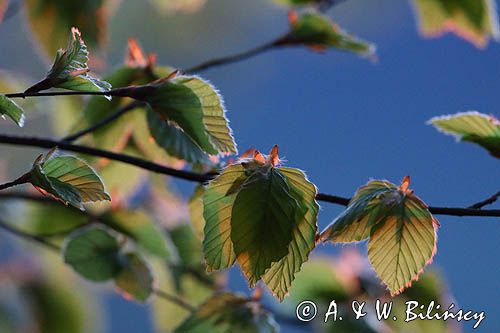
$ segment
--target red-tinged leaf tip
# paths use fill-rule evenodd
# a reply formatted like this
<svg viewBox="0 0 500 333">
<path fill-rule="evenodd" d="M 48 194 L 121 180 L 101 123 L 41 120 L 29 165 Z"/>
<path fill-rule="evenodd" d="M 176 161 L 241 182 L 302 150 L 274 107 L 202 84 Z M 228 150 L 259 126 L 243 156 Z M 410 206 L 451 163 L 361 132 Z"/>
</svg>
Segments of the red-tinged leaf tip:
<svg viewBox="0 0 500 333">
<path fill-rule="evenodd" d="M 278 151 L 279 150 L 278 145 L 274 145 L 270 152 L 269 156 L 268 157 L 268 163 L 270 163 L 273 167 L 277 166 L 279 162 Z"/>
<path fill-rule="evenodd" d="M 129 38 L 128 41 L 128 45 L 125 60 L 125 64 L 130 67 L 146 67 L 148 64 L 148 60 L 147 62 L 146 57 L 142 49 L 139 44 L 135 38 Z"/>
<path fill-rule="evenodd" d="M 175 70 L 169 74 L 165 79 L 166 81 L 167 79 L 167 81 L 172 79 L 176 77 L 180 72 L 179 70 Z"/>
<path fill-rule="evenodd" d="M 80 69 L 72 71 L 69 74 L 69 76 L 74 77 L 81 75 L 82 75 L 89 72 L 91 70 L 88 68 L 83 68 L 85 69 Z"/>
<path fill-rule="evenodd" d="M 263 155 L 257 150 L 255 150 L 253 155 L 253 159 L 258 162 L 265 165 L 266 161 Z"/>
<path fill-rule="evenodd" d="M 74 27 L 71 28 L 71 32 L 73 36 L 73 38 L 77 39 L 75 38 L 78 38 L 76 37 L 81 38 L 81 33 L 78 28 Z"/>
<path fill-rule="evenodd" d="M 489 120 L 492 124 L 496 126 L 500 126 L 500 121 L 495 115 L 491 114 L 489 116 Z"/>
<path fill-rule="evenodd" d="M 408 190 L 410 183 L 410 176 L 405 176 L 402 181 L 400 186 L 400 190 L 404 193 L 411 192 L 411 190 Z"/>
<path fill-rule="evenodd" d="M 146 67 L 151 68 L 153 68 L 156 64 L 157 59 L 157 55 L 155 54 L 148 54 L 147 58 L 147 62 Z"/>
<path fill-rule="evenodd" d="M 322 45 L 316 44 L 312 44 L 308 45 L 308 48 L 313 51 L 319 53 L 324 53 L 326 51 L 326 47 Z"/>
<path fill-rule="evenodd" d="M 253 147 L 251 147 L 245 151 L 244 152 L 240 154 L 239 158 L 241 159 L 250 157 L 251 155 L 252 157 L 255 151 L 255 148 Z"/>
<path fill-rule="evenodd" d="M 293 26 L 297 22 L 298 18 L 298 15 L 296 11 L 294 10 L 292 10 L 288 12 L 288 18 L 289 24 Z"/>
</svg>

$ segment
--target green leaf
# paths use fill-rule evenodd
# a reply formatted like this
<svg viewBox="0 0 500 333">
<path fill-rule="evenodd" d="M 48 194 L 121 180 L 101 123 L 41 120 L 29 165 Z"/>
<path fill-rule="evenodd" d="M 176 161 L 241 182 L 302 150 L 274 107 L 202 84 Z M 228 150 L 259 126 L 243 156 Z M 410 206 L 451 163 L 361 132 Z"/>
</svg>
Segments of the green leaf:
<svg viewBox="0 0 500 333">
<path fill-rule="evenodd" d="M 202 163 L 207 162 L 208 157 L 200 147 L 181 128 L 170 122 L 165 121 L 155 112 L 151 108 L 147 108 L 146 114 L 148 126 L 151 135 L 157 144 L 165 150 L 169 155 L 186 161 L 192 163 Z"/>
<path fill-rule="evenodd" d="M 447 32 L 452 32 L 479 47 L 485 47 L 490 37 L 496 39 L 500 38 L 495 2 L 492 0 L 412 0 L 419 22 L 419 27 L 422 34 L 426 36 L 437 36 Z"/>
<path fill-rule="evenodd" d="M 147 265 L 143 260 L 143 259 L 136 254 L 132 253 L 124 254 L 124 261 L 122 269 L 115 278 L 115 283 L 122 293 L 125 298 L 131 298 L 141 302 L 145 302 L 153 292 L 153 277 L 150 270 Z"/>
<path fill-rule="evenodd" d="M 241 161 L 237 164 L 228 167 L 206 187 L 204 197 L 205 236 L 203 245 L 208 271 L 231 267 L 237 260 L 252 287 L 260 278 L 264 281 L 275 295 L 281 300 L 285 297 L 297 272 L 300 271 L 302 263 L 306 261 L 315 244 L 317 215 L 319 207 L 315 200 L 317 191 L 300 170 L 290 168 L 278 167 L 277 147 L 274 147 L 267 162 L 258 151 L 253 159 Z"/>
<path fill-rule="evenodd" d="M 282 301 L 287 294 L 296 275 L 301 269 L 303 263 L 307 261 L 310 253 L 315 245 L 315 240 L 317 229 L 317 215 L 319 210 L 319 206 L 315 199 L 317 193 L 317 189 L 307 178 L 303 172 L 297 169 L 281 167 L 280 172 L 286 179 L 290 187 L 290 194 L 302 207 L 297 212 L 307 211 L 293 229 L 292 240 L 288 246 L 288 254 L 279 261 L 272 264 L 262 277 L 263 281 L 278 299 Z"/>
<path fill-rule="evenodd" d="M 217 333 L 244 332 L 249 333 L 271 333 L 278 332 L 279 328 L 272 315 L 263 309 L 260 305 L 240 296 L 229 293 L 223 293 L 214 296 L 209 299 L 198 308 L 197 311 L 181 324 L 174 332 L 179 333 L 183 332 L 198 333 L 212 332 Z"/>
<path fill-rule="evenodd" d="M 163 120 L 179 128 L 206 153 L 214 155 L 225 153 L 237 153 L 236 147 L 232 133 L 225 115 L 225 109 L 222 99 L 214 88 L 208 83 L 197 77 L 191 76 L 178 76 L 173 78 L 168 77 L 143 86 L 131 87 L 122 89 L 122 94 L 148 103 L 151 107 Z"/>
<path fill-rule="evenodd" d="M 203 214 L 204 207 L 203 202 L 203 198 L 205 191 L 204 187 L 200 185 L 195 188 L 193 194 L 189 200 L 188 205 L 190 218 L 190 222 L 196 235 L 199 239 L 203 239 L 204 230 L 205 222 Z"/>
<path fill-rule="evenodd" d="M 455 135 L 458 140 L 466 141 L 476 143 L 489 151 L 492 156 L 500 158 L 500 121 L 494 117 L 476 112 L 464 112 L 446 116 L 434 117 L 428 122 L 433 125 L 439 130 L 447 134 Z"/>
<path fill-rule="evenodd" d="M 387 181 L 374 180 L 359 189 L 354 196 L 346 210 L 337 217 L 321 234 L 321 239 L 325 241 L 340 242 L 355 242 L 369 237 L 368 246 L 368 256 L 371 263 L 378 275 L 389 289 L 392 296 L 400 293 L 419 277 L 425 266 L 431 262 L 436 251 L 437 233 L 438 222 L 431 214 L 425 204 L 412 191 L 408 190 L 409 178 L 405 177 L 400 188 Z"/>
<path fill-rule="evenodd" d="M 62 0 L 26 0 L 24 3 L 26 7 L 28 22 L 34 34 L 40 42 L 39 44 L 48 56 L 67 40 L 66 32 L 74 26 L 78 26 L 84 34 L 90 47 L 96 47 L 106 42 L 108 9 L 106 5 L 112 3 L 112 1 L 100 0 L 87 0 L 83 2 Z"/>
<path fill-rule="evenodd" d="M 4 95 L 0 94 L 0 116 L 5 119 L 5 116 L 7 116 L 13 120 L 19 127 L 23 127 L 25 119 L 24 112 L 15 102 L 8 98 Z"/>
<path fill-rule="evenodd" d="M 71 36 L 68 43 L 67 49 L 59 49 L 52 67 L 44 79 L 26 90 L 26 93 L 33 93 L 55 87 L 78 91 L 98 91 L 102 92 L 110 90 L 112 85 L 107 82 L 97 79 L 89 75 L 89 69 L 87 64 L 88 60 L 88 51 L 79 31 L 77 28 L 71 28 Z"/>
<path fill-rule="evenodd" d="M 49 194 L 66 204 L 70 204 L 84 211 L 83 203 L 107 200 L 111 200 L 110 196 L 105 192 L 104 186 L 101 180 L 94 170 L 82 160 L 73 156 L 61 156 L 53 157 L 53 151 L 48 153 L 45 157 L 42 155 L 36 160 L 30 173 L 30 181 L 38 190 L 44 194 Z"/>
<path fill-rule="evenodd" d="M 312 12 L 308 12 L 298 17 L 291 15 L 291 28 L 289 32 L 280 43 L 280 45 L 301 44 L 320 50 L 332 47 L 340 50 L 352 52 L 364 56 L 373 56 L 375 52 L 375 46 L 362 40 L 358 39 L 342 30 L 332 22 L 328 17 Z"/>
<path fill-rule="evenodd" d="M 231 227 L 231 238 L 237 259 L 252 288 L 272 263 L 278 261 L 288 254 L 288 246 L 292 240 L 293 230 L 304 215 L 298 202 L 291 196 L 289 187 L 285 179 L 278 170 L 272 168 L 265 173 L 255 172 L 242 185 L 236 197 L 232 208 Z"/>
<path fill-rule="evenodd" d="M 217 270 L 230 267 L 234 264 L 236 257 L 231 239 L 231 221 L 232 207 L 237 194 L 237 185 L 242 183 L 246 178 L 245 170 L 242 164 L 236 164 L 227 167 L 221 174 L 207 185 L 203 198 L 205 223 L 204 232 L 203 249 L 206 261 L 208 271 Z"/>
<path fill-rule="evenodd" d="M 105 281 L 114 278 L 119 274 L 123 267 L 124 260 L 120 251 L 120 246 L 118 240 L 113 235 L 103 228 L 95 226 L 76 231 L 69 236 L 66 244 L 63 250 L 64 262 L 69 265 L 82 276 L 93 281 Z"/>
<path fill-rule="evenodd" d="M 155 224 L 151 217 L 145 212 L 137 210 L 134 211 L 122 209 L 124 210 L 112 211 L 103 216 L 103 220 L 105 224 L 115 230 L 128 236 L 136 242 L 142 248 L 150 253 L 166 259 L 170 256 L 165 235 Z"/>
</svg>

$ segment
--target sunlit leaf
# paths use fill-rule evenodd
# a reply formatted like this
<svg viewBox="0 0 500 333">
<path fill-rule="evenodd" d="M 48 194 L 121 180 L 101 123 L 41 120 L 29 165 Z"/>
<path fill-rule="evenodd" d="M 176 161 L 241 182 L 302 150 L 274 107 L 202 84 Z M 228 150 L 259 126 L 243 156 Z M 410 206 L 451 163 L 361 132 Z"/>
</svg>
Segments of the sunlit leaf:
<svg viewBox="0 0 500 333">
<path fill-rule="evenodd" d="M 311 47 L 316 50 L 322 50 L 328 48 L 333 48 L 354 53 L 365 56 L 373 56 L 375 52 L 375 46 L 359 39 L 343 31 L 327 17 L 313 12 L 307 12 L 298 17 L 291 13 L 290 18 L 291 28 L 289 32 L 280 43 L 280 45 L 289 45 L 302 44 Z"/>
<path fill-rule="evenodd" d="M 500 35 L 498 27 L 498 20 L 496 12 L 495 0 L 412 0 L 419 20 L 419 27 L 423 35 L 428 36 L 437 36 L 447 32 L 453 32 L 459 36 L 479 47 L 485 47 L 490 38 L 498 39 Z"/>
<path fill-rule="evenodd" d="M 94 170 L 82 160 L 73 156 L 58 156 L 54 157 L 52 153 L 48 153 L 45 157 L 42 155 L 36 160 L 30 173 L 30 181 L 38 190 L 44 194 L 49 194 L 66 204 L 70 204 L 78 208 L 83 210 L 83 203 L 107 200 L 111 199 L 109 195 L 105 192 L 104 186 L 101 180 Z"/>
<path fill-rule="evenodd" d="M 203 196 L 205 191 L 203 186 L 197 186 L 194 191 L 193 194 L 189 200 L 188 205 L 190 218 L 190 222 L 192 227 L 199 239 L 203 239 L 203 233 L 205 222 L 203 215 Z"/>
<path fill-rule="evenodd" d="M 98 227 L 89 227 L 75 232 L 68 236 L 68 240 L 63 250 L 64 261 L 83 277 L 93 281 L 105 281 L 114 278 L 119 274 L 123 267 L 123 260 L 119 243 L 114 235 L 102 228 Z"/>
<path fill-rule="evenodd" d="M 163 258 L 169 258 L 169 252 L 165 235 L 155 224 L 151 217 L 143 211 L 135 210 L 134 211 L 121 209 L 122 210 L 112 211 L 103 216 L 103 220 L 107 226 L 130 237 L 142 248 L 150 253 Z"/>
<path fill-rule="evenodd" d="M 88 52 L 87 47 L 83 40 L 79 31 L 77 28 L 72 28 L 70 37 L 67 48 L 58 50 L 54 63 L 47 75 L 46 78 L 27 89 L 25 93 L 33 93 L 55 87 L 79 91 L 106 91 L 112 88 L 108 82 L 97 79 L 88 74 L 90 70 L 87 65 L 88 59 Z"/>
<path fill-rule="evenodd" d="M 126 298 L 132 298 L 141 302 L 145 302 L 153 292 L 153 277 L 146 263 L 137 254 L 129 253 L 124 255 L 123 265 L 122 269 L 115 278 L 115 283 Z"/>
<path fill-rule="evenodd" d="M 454 135 L 458 140 L 476 143 L 489 151 L 491 155 L 500 158 L 500 122 L 496 117 L 474 112 L 464 112 L 446 116 L 435 117 L 430 120 L 429 123 L 433 124 L 436 128 L 445 133 Z"/>
<path fill-rule="evenodd" d="M 52 240 L 61 238 L 70 233 L 73 229 L 88 223 L 88 217 L 80 211 L 68 206 L 42 203 L 33 203 L 27 207 L 26 212 L 22 217 L 20 223 L 24 229 L 33 234 L 43 236 L 52 236 Z"/>
<path fill-rule="evenodd" d="M 13 120 L 19 127 L 23 127 L 25 118 L 23 110 L 13 101 L 5 96 L 0 94 L 0 116 L 5 119 L 5 116 L 7 116 Z"/>
<path fill-rule="evenodd" d="M 393 295 L 397 295 L 410 286 L 412 282 L 417 279 L 422 272 L 424 267 L 431 262 L 436 251 L 437 233 L 438 222 L 431 214 L 425 204 L 414 194 L 412 190 L 408 190 L 409 177 L 405 177 L 400 188 L 387 181 L 374 180 L 359 189 L 344 212 L 339 215 L 321 234 L 321 238 L 325 241 L 340 242 L 354 242 L 369 238 L 368 245 L 368 256 L 374 269 Z"/>
<path fill-rule="evenodd" d="M 280 331 L 278 326 L 271 314 L 263 309 L 260 305 L 240 296 L 229 293 L 223 293 L 214 296 L 209 299 L 198 308 L 196 312 L 180 325 L 174 332 L 179 333 L 183 332 L 198 333 L 212 332 L 223 333 L 237 332 L 260 333 L 272 333 Z"/>
<path fill-rule="evenodd" d="M 232 133 L 225 115 L 225 109 L 222 99 L 214 88 L 208 83 L 197 77 L 191 76 L 175 76 L 174 72 L 168 77 L 156 81 L 148 85 L 125 88 L 121 89 L 121 94 L 142 101 L 147 102 L 156 113 L 165 121 L 180 128 L 187 136 L 205 152 L 214 155 L 225 153 L 237 153 Z"/>
<path fill-rule="evenodd" d="M 300 170 L 290 168 L 278 167 L 277 145 L 266 160 L 260 153 L 256 152 L 253 159 L 245 159 L 228 167 L 206 187 L 204 197 L 205 236 L 203 245 L 208 270 L 222 269 L 232 266 L 236 259 L 252 286 L 261 278 L 281 301 L 286 294 L 296 274 L 314 246 L 318 206 L 315 201 L 316 189 Z"/>
<path fill-rule="evenodd" d="M 66 32 L 74 26 L 79 27 L 86 37 L 89 46 L 94 47 L 104 43 L 106 39 L 107 29 L 107 24 L 108 4 L 113 1 L 99 0 L 73 1 L 60 0 L 24 0 L 28 16 L 28 20 L 33 32 L 38 39 L 44 51 L 49 55 L 66 41 Z"/>
<path fill-rule="evenodd" d="M 314 247 L 317 228 L 317 215 L 319 210 L 319 206 L 315 199 L 317 192 L 316 187 L 308 180 L 303 172 L 297 169 L 281 167 L 280 172 L 286 179 L 290 187 L 290 195 L 302 206 L 299 212 L 306 211 L 306 212 L 293 229 L 292 240 L 288 246 L 288 254 L 279 261 L 272 264 L 262 277 L 262 279 L 274 294 L 281 300 L 287 295 L 295 276 L 301 269 L 303 263 L 307 261 L 310 253 Z"/>
</svg>

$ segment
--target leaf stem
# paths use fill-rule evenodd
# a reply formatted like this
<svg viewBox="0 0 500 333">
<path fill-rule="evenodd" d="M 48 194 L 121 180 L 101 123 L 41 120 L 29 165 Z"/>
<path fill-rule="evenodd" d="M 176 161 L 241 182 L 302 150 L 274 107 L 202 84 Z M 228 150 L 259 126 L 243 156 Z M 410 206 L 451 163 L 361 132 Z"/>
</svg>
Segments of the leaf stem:
<svg viewBox="0 0 500 333">
<path fill-rule="evenodd" d="M 196 308 L 188 303 L 186 301 L 179 297 L 175 295 L 170 294 L 164 291 L 157 289 L 153 289 L 153 293 L 158 297 L 166 300 L 176 304 L 177 305 L 189 311 L 190 312 L 195 312 Z"/>
<path fill-rule="evenodd" d="M 0 184 L 0 191 L 3 190 L 19 185 L 24 184 L 29 182 L 30 178 L 30 174 L 28 173 L 25 174 L 18 178 L 13 181 L 2 184 Z"/>
<path fill-rule="evenodd" d="M 80 145 L 72 144 L 67 142 L 35 137 L 22 137 L 10 135 L 0 134 L 0 143 L 22 146 L 27 146 L 45 148 L 49 149 L 55 147 L 65 150 L 109 159 L 136 166 L 143 169 L 189 181 L 204 183 L 216 177 L 218 173 L 199 173 L 167 167 L 150 161 L 138 158 L 132 156 Z M 434 214 L 438 215 L 463 216 L 500 217 L 500 209 L 494 210 L 486 210 L 473 208 L 451 207 L 434 207 L 430 206 L 429 211 Z M 322 193 L 319 193 L 316 198 L 319 201 L 327 202 L 344 206 L 348 205 L 350 198 Z"/>
</svg>

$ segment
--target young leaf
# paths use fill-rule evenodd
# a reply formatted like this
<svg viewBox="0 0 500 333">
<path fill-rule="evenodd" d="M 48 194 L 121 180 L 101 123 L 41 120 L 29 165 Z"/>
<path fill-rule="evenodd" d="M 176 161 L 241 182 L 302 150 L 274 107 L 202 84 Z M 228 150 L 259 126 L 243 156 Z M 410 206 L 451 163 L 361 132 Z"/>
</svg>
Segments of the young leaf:
<svg viewBox="0 0 500 333">
<path fill-rule="evenodd" d="M 27 13 L 28 22 L 31 27 L 34 34 L 40 42 L 39 44 L 48 56 L 66 40 L 66 32 L 73 26 L 78 26 L 85 35 L 90 47 L 96 47 L 104 43 L 106 39 L 108 11 L 107 5 L 113 3 L 113 1 L 101 0 L 72 1 L 62 0 L 29 0 L 22 2 L 25 6 Z"/>
<path fill-rule="evenodd" d="M 290 17 L 291 28 L 289 32 L 280 43 L 280 45 L 291 45 L 302 44 L 310 47 L 316 50 L 323 50 L 330 47 L 345 51 L 352 52 L 364 56 L 373 56 L 375 53 L 375 46 L 371 44 L 356 38 L 342 30 L 326 17 L 320 14 L 309 12 L 298 17 L 293 12 Z"/>
<path fill-rule="evenodd" d="M 458 113 L 454 115 L 435 117 L 430 119 L 429 123 L 434 125 L 439 130 L 447 134 L 455 135 L 457 139 L 464 141 L 476 143 L 489 151 L 492 156 L 500 158 L 500 122 L 497 118 L 474 111 L 475 112 L 470 112 Z"/>
<path fill-rule="evenodd" d="M 63 250 L 64 261 L 83 277 L 93 281 L 105 281 L 113 278 L 119 274 L 123 267 L 123 259 L 120 250 L 120 246 L 117 239 L 105 229 L 98 227 L 89 227 L 75 232 L 68 236 L 68 240 Z"/>
<path fill-rule="evenodd" d="M 146 102 L 150 105 L 153 110 L 165 121 L 172 125 L 176 126 L 181 130 L 206 153 L 214 155 L 225 153 L 237 153 L 236 147 L 232 133 L 225 115 L 225 109 L 222 99 L 214 88 L 210 84 L 195 76 L 175 76 L 175 72 L 168 77 L 156 81 L 147 85 L 120 89 L 122 95 Z"/>
<path fill-rule="evenodd" d="M 70 204 L 84 211 L 83 203 L 107 200 L 111 200 L 110 196 L 105 192 L 104 186 L 100 178 L 91 167 L 82 160 L 73 156 L 59 156 L 53 157 L 53 151 L 44 156 L 42 155 L 36 160 L 30 173 L 29 181 L 43 194 L 49 194 L 66 204 Z"/>
<path fill-rule="evenodd" d="M 500 33 L 498 27 L 498 20 L 496 12 L 496 8 L 494 0 L 412 0 L 419 20 L 419 27 L 422 34 L 426 36 L 437 36 L 447 32 L 452 32 L 479 47 L 485 47 L 490 37 L 496 39 L 500 38 Z"/>
<path fill-rule="evenodd" d="M 115 230 L 128 236 L 136 242 L 142 248 L 150 253 L 166 259 L 170 256 L 167 246 L 166 238 L 162 231 L 157 227 L 150 216 L 144 212 L 136 210 L 137 211 L 123 210 L 112 211 L 102 217 L 106 225 Z"/>
<path fill-rule="evenodd" d="M 0 94 L 0 115 L 3 119 L 7 116 L 13 120 L 19 127 L 23 127 L 25 119 L 23 110 L 13 101 L 4 95 Z"/>
<path fill-rule="evenodd" d="M 255 152 L 253 159 L 246 159 L 228 167 L 206 187 L 204 197 L 205 236 L 203 244 L 208 270 L 231 267 L 236 259 L 249 281 L 251 287 L 261 278 L 281 300 L 286 294 L 294 277 L 314 246 L 318 206 L 315 201 L 316 189 L 300 170 L 290 168 L 278 167 L 277 145 L 266 160 L 259 152 Z"/>
<path fill-rule="evenodd" d="M 412 282 L 417 279 L 422 272 L 424 267 L 431 262 L 436 251 L 437 233 L 438 222 L 431 214 L 425 204 L 414 194 L 412 190 L 408 190 L 409 177 L 405 177 L 401 186 L 399 187 L 387 181 L 374 180 L 359 189 L 354 196 L 346 210 L 342 213 L 322 232 L 321 237 L 322 241 L 343 242 L 355 242 L 369 237 L 368 248 L 368 257 L 376 272 L 389 289 L 392 295 L 397 295 L 410 286 Z"/>
<path fill-rule="evenodd" d="M 129 253 L 124 255 L 124 260 L 123 267 L 119 273 L 115 277 L 115 284 L 123 294 L 125 298 L 131 298 L 141 302 L 145 302 L 153 292 L 153 277 L 150 270 L 141 257 L 134 253 Z"/>
<path fill-rule="evenodd" d="M 67 49 L 59 49 L 52 67 L 48 73 L 46 78 L 27 89 L 25 93 L 33 93 L 52 88 L 53 87 L 79 91 L 107 91 L 112 88 L 109 83 L 95 78 L 89 75 L 90 70 L 87 65 L 88 59 L 88 51 L 79 31 L 77 28 L 71 28 L 71 36 L 68 43 Z"/>
<path fill-rule="evenodd" d="M 204 303 L 173 332 L 178 333 L 184 332 L 197 333 L 214 332 L 219 333 L 240 332 L 265 333 L 277 333 L 279 329 L 272 315 L 263 309 L 260 305 L 240 296 L 229 293 L 223 293 L 211 297 Z"/>
</svg>

